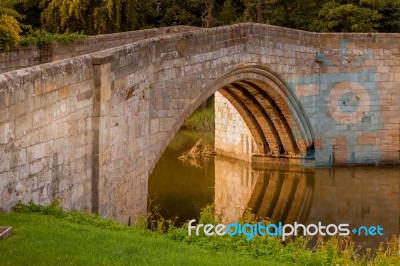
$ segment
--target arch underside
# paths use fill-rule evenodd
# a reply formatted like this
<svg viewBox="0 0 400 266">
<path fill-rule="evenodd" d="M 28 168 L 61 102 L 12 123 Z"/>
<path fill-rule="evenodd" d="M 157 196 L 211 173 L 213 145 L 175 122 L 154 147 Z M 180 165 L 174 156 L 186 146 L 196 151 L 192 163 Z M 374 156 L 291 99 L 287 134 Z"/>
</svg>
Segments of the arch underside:
<svg viewBox="0 0 400 266">
<path fill-rule="evenodd" d="M 266 155 L 280 157 L 285 156 L 297 158 L 305 157 L 314 146 L 314 136 L 309 119 L 306 117 L 305 112 L 297 98 L 287 86 L 285 81 L 276 73 L 267 67 L 255 64 L 243 64 L 238 66 L 233 70 L 228 72 L 201 90 L 202 91 L 185 109 L 173 124 L 154 159 L 150 165 L 149 172 L 153 169 L 162 152 L 190 114 L 192 114 L 203 102 L 217 91 L 227 98 L 239 113 L 249 129 L 255 144 L 256 144 L 257 155 Z"/>
<path fill-rule="evenodd" d="M 284 84 L 278 84 L 273 81 L 269 84 L 257 79 L 246 78 L 244 79 L 239 79 L 221 87 L 219 91 L 235 108 L 242 117 L 252 136 L 257 149 L 258 154 L 273 156 L 283 156 L 298 157 L 306 155 L 307 151 L 312 149 L 313 141 L 311 134 L 307 134 L 304 129 L 307 126 L 301 125 L 301 120 L 296 114 L 296 109 L 290 101 L 289 96 L 285 100 L 288 90 Z"/>
</svg>

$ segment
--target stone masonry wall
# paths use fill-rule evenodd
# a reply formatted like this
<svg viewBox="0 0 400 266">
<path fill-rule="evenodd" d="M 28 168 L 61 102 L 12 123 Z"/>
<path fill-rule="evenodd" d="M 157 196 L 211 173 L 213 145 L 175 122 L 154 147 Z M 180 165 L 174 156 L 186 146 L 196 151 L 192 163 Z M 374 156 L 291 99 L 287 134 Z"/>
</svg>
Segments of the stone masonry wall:
<svg viewBox="0 0 400 266">
<path fill-rule="evenodd" d="M 320 50 L 316 57 L 315 74 L 299 73 L 290 77 L 288 81 L 302 104 L 313 127 L 315 136 L 316 156 L 317 161 L 327 161 L 332 153 L 333 164 L 370 163 L 400 163 L 400 118 L 397 114 L 400 110 L 400 96 L 399 92 L 400 80 L 400 49 L 397 43 L 400 39 L 399 34 L 320 34 Z"/>
<path fill-rule="evenodd" d="M 252 155 L 258 153 L 255 149 L 252 136 L 247 126 L 240 115 L 231 103 L 220 93 L 217 92 L 214 94 L 215 98 L 215 149 L 216 153 L 233 158 L 251 161 Z"/>
<path fill-rule="evenodd" d="M 166 35 L 180 33 L 198 29 L 197 27 L 187 26 L 181 25 L 183 26 L 177 26 L 140 30 L 117 33 L 92 36 L 84 39 L 74 41 L 74 43 L 70 45 L 65 45 L 55 44 L 50 46 L 42 51 L 41 55 L 43 63 L 69 58 L 76 56 L 88 54 L 99 51 L 133 43 L 138 41 L 156 37 L 160 37 Z"/>
<path fill-rule="evenodd" d="M 150 38 L 164 36 L 162 35 L 174 34 L 196 29 L 196 27 L 186 26 L 176 26 L 172 27 L 168 27 L 149 29 L 118 33 L 92 36 L 84 39 L 74 41 L 72 44 L 67 45 L 57 44 L 53 44 L 46 48 L 40 49 L 34 46 L 28 47 L 18 47 L 11 51 L 5 52 L 0 52 L 0 73 L 6 72 L 36 65 L 43 63 L 47 63 L 55 61 L 92 53 L 95 52 L 111 48 L 128 44 Z"/>
<path fill-rule="evenodd" d="M 41 50 L 36 47 L 20 47 L 8 52 L 0 52 L 0 73 L 28 67 L 40 64 L 41 60 Z"/>
<path fill-rule="evenodd" d="M 58 199 L 64 208 L 91 211 L 92 186 L 92 148 L 94 144 L 93 135 L 93 69 L 91 57 L 85 56 L 72 61 L 68 60 L 54 64 L 14 71 L 0 76 L 0 203 L 0 210 L 8 210 L 19 201 L 27 203 L 31 201 L 42 204 L 49 204 L 53 199 Z"/>
</svg>

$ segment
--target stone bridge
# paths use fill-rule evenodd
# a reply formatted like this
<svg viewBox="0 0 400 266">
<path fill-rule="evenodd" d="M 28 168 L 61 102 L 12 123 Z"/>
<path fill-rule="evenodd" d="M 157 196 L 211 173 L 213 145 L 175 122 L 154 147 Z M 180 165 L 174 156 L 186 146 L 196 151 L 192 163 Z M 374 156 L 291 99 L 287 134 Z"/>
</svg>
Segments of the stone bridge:
<svg viewBox="0 0 400 266">
<path fill-rule="evenodd" d="M 400 34 L 320 34 L 258 24 L 248 23 L 209 29 L 182 27 L 117 34 L 91 38 L 60 49 L 64 54 L 54 55 L 36 52 L 37 59 L 46 55 L 46 59 L 25 60 L 23 65 L 33 65 L 39 62 L 58 60 L 0 74 L 0 208 L 8 210 L 19 201 L 46 204 L 57 198 L 64 208 L 91 211 L 126 222 L 129 217 L 135 218 L 141 213 L 146 213 L 148 177 L 168 143 L 189 115 L 204 101 L 216 92 L 216 136 L 218 152 L 248 159 L 271 161 L 295 161 L 308 165 L 310 161 L 316 166 L 330 166 L 334 164 L 400 164 Z M 31 51 L 25 51 L 13 56 L 15 60 Z M 60 50 L 53 48 L 52 54 Z"/>
</svg>

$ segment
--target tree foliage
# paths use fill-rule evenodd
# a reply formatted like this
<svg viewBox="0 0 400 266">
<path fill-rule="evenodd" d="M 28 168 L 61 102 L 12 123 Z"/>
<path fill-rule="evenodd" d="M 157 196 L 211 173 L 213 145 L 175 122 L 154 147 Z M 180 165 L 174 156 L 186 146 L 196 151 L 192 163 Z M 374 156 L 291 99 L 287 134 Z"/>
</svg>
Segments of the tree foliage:
<svg viewBox="0 0 400 266">
<path fill-rule="evenodd" d="M 23 16 L 18 13 L 14 8 L 14 4 L 15 5 L 23 1 L 21 0 L 2 0 L 0 3 L 0 50 L 7 50 L 9 49 L 20 41 L 21 25 L 16 19 L 23 19 Z"/>
<path fill-rule="evenodd" d="M 203 13 L 205 9 L 204 1 L 188 0 L 165 0 L 159 2 L 157 13 L 157 18 L 160 23 L 160 25 L 164 26 L 183 25 L 188 25 L 201 26 L 202 22 L 201 18 Z"/>
<path fill-rule="evenodd" d="M 400 0 L 145 0 L 11 0 L 0 0 L 0 48 L 9 48 L 20 40 L 22 18 L 27 17 L 25 22 L 34 28 L 38 28 L 53 33 L 78 32 L 91 35 L 96 34 L 109 33 L 164 26 L 181 25 L 188 25 L 208 27 L 224 25 L 240 22 L 257 22 L 311 31 L 358 32 L 400 32 Z"/>
<path fill-rule="evenodd" d="M 380 10 L 386 8 L 395 7 L 399 7 L 400 5 L 400 0 L 360 0 L 359 3 L 362 6 L 370 7 L 373 9 Z"/>
<path fill-rule="evenodd" d="M 223 25 L 228 25 L 237 22 L 239 19 L 239 9 L 234 3 L 232 0 L 226 0 L 224 2 L 220 12 L 218 18 L 219 23 Z"/>
<path fill-rule="evenodd" d="M 177 25 L 181 24 L 208 27 L 212 26 L 225 25 L 242 21 L 263 23 L 306 30 L 321 31 L 358 31 L 399 31 L 400 19 L 400 0 L 149 0 L 145 1 L 137 0 L 73 0 L 69 1 L 61 0 L 29 0 L 33 1 L 42 1 L 46 7 L 41 15 L 44 28 L 52 32 L 75 31 L 83 31 L 89 34 L 116 32 L 151 27 Z"/>
<path fill-rule="evenodd" d="M 13 46 L 17 44 L 20 40 L 20 35 L 19 35 L 21 31 L 18 21 L 13 17 L 8 15 L 0 15 L 0 50 L 8 50 Z"/>
<path fill-rule="evenodd" d="M 382 15 L 376 10 L 372 10 L 368 8 L 360 7 L 353 4 L 348 4 L 342 5 L 333 1 L 332 1 L 323 5 L 323 6 L 318 15 L 318 18 L 314 20 L 310 30 L 313 30 L 323 32 L 376 32 L 380 24 L 378 22 L 382 19 Z"/>
<path fill-rule="evenodd" d="M 380 12 L 383 16 L 380 25 L 377 29 L 381 32 L 400 32 L 400 8 L 396 8 L 388 7 L 381 10 L 380 11 Z"/>
<path fill-rule="evenodd" d="M 44 9 L 43 13 L 41 15 L 41 19 L 42 27 L 46 30 L 53 33 L 58 33 L 66 31 L 77 32 L 83 31 L 90 34 L 95 34 L 93 20 L 95 8 L 102 1 L 96 0 L 92 1 L 88 0 L 71 0 L 67 1 L 61 0 L 43 0 L 41 3 Z"/>
<path fill-rule="evenodd" d="M 105 33 L 126 31 L 155 26 L 153 23 L 153 19 L 155 14 L 154 8 L 154 1 L 150 0 L 145 1 L 137 0 L 106 0 L 101 2 L 99 6 L 94 8 L 94 31 L 97 33 Z"/>
<path fill-rule="evenodd" d="M 42 24 L 45 29 L 51 32 L 77 31 L 84 32 L 88 34 L 96 34 L 126 31 L 160 26 L 179 25 L 192 25 L 201 26 L 207 7 L 210 15 L 212 14 L 213 0 L 149 0 L 145 1 L 139 0 L 97 0 L 93 1 L 87 0 L 73 0 L 69 1 L 61 0 L 43 0 L 49 1 L 42 15 Z"/>
</svg>

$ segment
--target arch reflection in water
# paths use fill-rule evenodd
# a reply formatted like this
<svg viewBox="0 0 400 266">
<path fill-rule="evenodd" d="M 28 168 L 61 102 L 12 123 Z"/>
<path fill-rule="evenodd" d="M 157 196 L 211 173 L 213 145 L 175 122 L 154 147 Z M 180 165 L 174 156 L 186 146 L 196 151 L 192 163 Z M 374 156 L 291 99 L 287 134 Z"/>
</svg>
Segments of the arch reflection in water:
<svg viewBox="0 0 400 266">
<path fill-rule="evenodd" d="M 311 206 L 313 191 L 314 173 L 310 171 L 308 172 L 271 169 L 266 169 L 259 172 L 258 177 L 257 184 L 248 203 L 248 207 L 251 209 L 258 219 L 261 219 L 267 217 L 274 221 L 280 221 L 283 223 L 292 223 L 296 221 L 304 224 L 305 219 L 308 217 Z"/>
<path fill-rule="evenodd" d="M 308 218 L 312 204 L 314 180 L 315 170 L 295 168 L 283 169 L 273 167 L 253 168 L 251 163 L 217 156 L 215 159 L 215 203 L 216 215 L 225 223 L 235 222 L 243 213 L 246 208 L 250 208 L 255 215 L 257 219 L 261 220 L 267 217 L 276 222 L 280 221 L 284 223 L 303 222 Z"/>
<path fill-rule="evenodd" d="M 353 235 L 353 239 L 358 243 L 366 247 L 377 247 L 380 241 L 385 241 L 393 234 L 398 235 L 400 231 L 400 167 L 355 167 L 324 169 L 313 169 L 289 168 L 285 169 L 252 167 L 251 163 L 217 156 L 215 160 L 215 204 L 216 214 L 224 224 L 237 221 L 247 207 L 251 208 L 258 220 L 268 216 L 274 223 L 280 222 L 290 224 L 296 222 L 306 224 L 338 224 L 345 223 L 349 224 L 350 229 L 362 226 L 381 226 L 384 230 L 384 236 L 361 236 Z"/>
<path fill-rule="evenodd" d="M 199 218 L 200 209 L 206 205 L 212 203 L 214 197 L 216 214 L 226 223 L 237 221 L 247 207 L 253 209 L 258 219 L 265 216 L 271 218 L 273 222 L 316 224 L 320 221 L 324 224 L 336 224 L 347 223 L 352 227 L 379 225 L 384 228 L 384 236 L 380 238 L 376 237 L 354 237 L 355 241 L 374 247 L 392 234 L 399 234 L 400 204 L 400 167 L 354 167 L 323 169 L 281 168 L 261 167 L 244 161 L 218 156 L 208 161 L 203 169 L 189 167 L 178 160 L 179 155 L 193 146 L 201 136 L 195 136 L 181 132 L 174 143 L 169 147 L 161 158 L 159 163 L 153 172 L 149 181 L 149 195 L 159 195 L 155 203 L 160 206 L 160 212 L 164 218 L 171 219 L 178 215 L 180 223 Z"/>
</svg>

